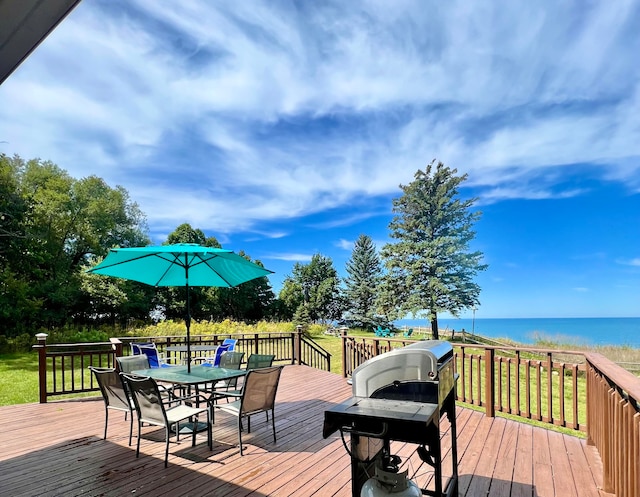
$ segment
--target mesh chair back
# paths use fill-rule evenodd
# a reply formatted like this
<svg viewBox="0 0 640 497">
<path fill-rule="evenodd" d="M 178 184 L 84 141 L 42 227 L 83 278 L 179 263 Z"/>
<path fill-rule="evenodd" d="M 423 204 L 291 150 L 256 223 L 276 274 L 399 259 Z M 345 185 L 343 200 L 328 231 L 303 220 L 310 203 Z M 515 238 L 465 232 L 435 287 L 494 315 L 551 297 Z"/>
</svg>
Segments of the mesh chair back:
<svg viewBox="0 0 640 497">
<path fill-rule="evenodd" d="M 234 351 L 237 343 L 237 339 L 233 339 L 227 338 L 228 339 L 224 339 L 221 345 L 230 345 L 230 348 L 229 346 L 228 351 Z"/>
<path fill-rule="evenodd" d="M 219 367 L 229 369 L 239 369 L 243 358 L 245 353 L 227 351 L 222 353 L 220 358 Z"/>
<path fill-rule="evenodd" d="M 255 369 L 271 367 L 273 362 L 275 358 L 275 355 L 257 354 L 250 354 L 247 364 L 247 370 L 251 370 Z"/>
<path fill-rule="evenodd" d="M 127 395 L 123 382 L 118 373 L 114 368 L 105 368 L 89 367 L 96 379 L 106 405 L 112 408 L 119 409 L 126 411 L 132 411 L 132 406 Z"/>
<path fill-rule="evenodd" d="M 145 422 L 157 425 L 167 426 L 168 424 L 165 410 L 162 402 L 162 398 L 157 383 L 151 377 L 138 377 L 125 374 L 121 374 L 133 398 L 136 409 L 140 422 Z"/>
<path fill-rule="evenodd" d="M 266 410 L 270 410 L 274 408 L 276 393 L 282 369 L 282 365 L 277 367 L 257 369 L 248 372 L 244 384 L 240 410 L 242 415 Z"/>
<path fill-rule="evenodd" d="M 116 360 L 120 372 L 129 373 L 133 371 L 138 370 L 149 369 L 149 361 L 146 355 L 142 354 L 135 356 L 129 356 L 117 357 Z"/>
</svg>

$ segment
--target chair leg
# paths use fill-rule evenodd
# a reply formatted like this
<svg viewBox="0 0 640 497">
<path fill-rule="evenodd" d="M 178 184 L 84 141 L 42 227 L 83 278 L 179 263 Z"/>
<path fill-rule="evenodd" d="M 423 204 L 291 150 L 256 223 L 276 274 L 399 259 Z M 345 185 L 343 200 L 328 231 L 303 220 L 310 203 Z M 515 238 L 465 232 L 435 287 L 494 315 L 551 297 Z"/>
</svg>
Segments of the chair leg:
<svg viewBox="0 0 640 497">
<path fill-rule="evenodd" d="M 208 410 L 207 414 L 208 426 L 208 436 L 209 450 L 213 450 L 213 432 L 212 434 L 213 427 L 213 423 Z"/>
<path fill-rule="evenodd" d="M 272 422 L 272 426 L 274 439 L 274 443 L 276 443 L 276 437 L 275 420 L 275 416 L 274 409 L 272 409 L 271 418 Z"/>
<path fill-rule="evenodd" d="M 193 416 L 190 420 L 192 424 L 192 447 L 195 446 L 196 438 L 196 433 L 198 426 L 198 422 L 199 420 L 197 415 Z"/>
<path fill-rule="evenodd" d="M 129 446 L 131 446 L 132 439 L 133 421 L 133 413 L 131 413 L 130 420 L 130 431 L 129 442 Z"/>
<path fill-rule="evenodd" d="M 139 455 L 140 448 L 141 430 L 141 424 L 142 424 L 139 419 L 138 422 L 138 436 L 137 443 L 136 456 L 138 459 Z"/>
<path fill-rule="evenodd" d="M 165 426 L 165 458 L 164 465 L 166 469 L 168 465 L 168 463 L 169 443 L 170 425 L 166 425 L 168 426 Z"/>
<path fill-rule="evenodd" d="M 108 416 L 109 410 L 105 405 L 105 423 L 104 436 L 105 441 L 107 437 L 108 420 Z"/>
<path fill-rule="evenodd" d="M 241 456 L 243 455 L 243 451 L 241 434 L 242 430 L 242 420 L 241 422 L 242 417 L 239 412 L 238 414 L 238 436 L 239 440 L 240 452 Z"/>
</svg>

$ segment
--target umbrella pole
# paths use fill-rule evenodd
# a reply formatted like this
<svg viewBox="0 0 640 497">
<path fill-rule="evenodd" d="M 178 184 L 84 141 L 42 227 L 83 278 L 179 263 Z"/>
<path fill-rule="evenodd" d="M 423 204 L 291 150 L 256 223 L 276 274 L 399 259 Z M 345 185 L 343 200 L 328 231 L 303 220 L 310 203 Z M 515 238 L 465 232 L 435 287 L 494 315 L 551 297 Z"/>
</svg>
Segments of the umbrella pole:
<svg viewBox="0 0 640 497">
<path fill-rule="evenodd" d="M 190 298 L 189 285 L 187 280 L 186 286 L 186 290 L 187 294 L 186 299 L 186 306 L 187 310 L 186 319 L 186 329 L 187 351 L 187 364 L 188 374 L 191 370 L 191 364 L 190 341 Z M 187 276 L 188 279 L 188 273 Z"/>
</svg>

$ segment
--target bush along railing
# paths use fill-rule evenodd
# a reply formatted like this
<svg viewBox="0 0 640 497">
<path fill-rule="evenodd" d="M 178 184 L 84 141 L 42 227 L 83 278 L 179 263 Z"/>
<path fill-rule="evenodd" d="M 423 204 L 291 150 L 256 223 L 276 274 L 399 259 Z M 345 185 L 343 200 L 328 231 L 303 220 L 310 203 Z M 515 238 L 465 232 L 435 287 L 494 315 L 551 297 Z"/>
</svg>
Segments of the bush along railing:
<svg viewBox="0 0 640 497">
<path fill-rule="evenodd" d="M 640 379 L 599 354 L 586 353 L 587 367 L 587 443 L 595 445 L 601 457 L 603 469 L 603 491 L 614 493 L 618 497 L 640 496 Z"/>
<path fill-rule="evenodd" d="M 115 357 L 131 354 L 130 342 L 144 342 L 153 341 L 161 353 L 168 357 L 167 346 L 184 344 L 186 338 L 182 336 L 133 337 L 119 338 L 112 338 L 110 342 L 59 344 L 46 344 L 47 334 L 37 334 L 37 343 L 34 347 L 39 355 L 39 402 L 46 403 L 48 398 L 63 395 L 99 391 L 98 386 L 88 367 L 115 367 Z M 300 329 L 290 333 L 237 334 L 231 335 L 202 335 L 192 336 L 190 343 L 194 345 L 217 345 L 227 338 L 237 339 L 236 350 L 245 353 L 245 362 L 252 353 L 275 355 L 275 363 L 303 364 L 320 369 L 330 370 L 330 354 L 310 339 L 304 337 Z M 179 363 L 184 357 L 184 352 L 170 352 L 173 363 Z"/>
</svg>

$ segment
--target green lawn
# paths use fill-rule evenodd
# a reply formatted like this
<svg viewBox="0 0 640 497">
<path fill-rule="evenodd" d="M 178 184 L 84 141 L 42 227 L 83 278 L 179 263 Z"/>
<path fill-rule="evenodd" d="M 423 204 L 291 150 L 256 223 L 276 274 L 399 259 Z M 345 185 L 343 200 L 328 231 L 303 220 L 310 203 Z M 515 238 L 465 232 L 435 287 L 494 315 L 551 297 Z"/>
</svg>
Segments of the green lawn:
<svg viewBox="0 0 640 497">
<path fill-rule="evenodd" d="M 24 353 L 0 354 L 0 405 L 9 405 L 25 403 L 38 402 L 39 393 L 38 378 L 38 355 L 34 352 Z"/>
</svg>

